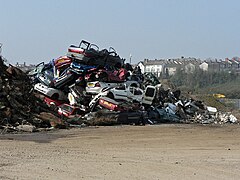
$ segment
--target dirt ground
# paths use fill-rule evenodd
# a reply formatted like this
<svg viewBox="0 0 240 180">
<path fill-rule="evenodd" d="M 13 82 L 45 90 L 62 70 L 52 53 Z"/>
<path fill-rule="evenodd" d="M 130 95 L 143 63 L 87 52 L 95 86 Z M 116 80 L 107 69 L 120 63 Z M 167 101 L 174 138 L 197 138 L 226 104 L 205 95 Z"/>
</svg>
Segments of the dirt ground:
<svg viewBox="0 0 240 180">
<path fill-rule="evenodd" d="M 107 179 L 111 180 L 116 179 L 240 179 L 240 125 L 207 126 L 201 125 L 179 124 L 163 124 L 165 125 L 145 126 L 123 126 L 101 127 L 92 127 L 79 129 L 61 130 L 29 134 L 8 134 L 0 135 L 0 179 L 55 179 L 59 180 L 64 179 Z"/>
</svg>

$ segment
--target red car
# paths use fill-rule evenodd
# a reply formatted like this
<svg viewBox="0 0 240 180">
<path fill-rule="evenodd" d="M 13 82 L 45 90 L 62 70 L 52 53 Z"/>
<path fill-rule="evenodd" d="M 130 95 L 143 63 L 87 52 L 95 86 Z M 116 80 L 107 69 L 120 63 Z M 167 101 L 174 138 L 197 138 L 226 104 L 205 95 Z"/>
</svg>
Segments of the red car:
<svg viewBox="0 0 240 180">
<path fill-rule="evenodd" d="M 109 110 L 116 111 L 122 111 L 120 112 L 131 110 L 129 109 L 133 109 L 135 108 L 135 104 L 130 104 L 126 102 L 119 102 L 107 97 L 101 97 L 99 100 L 99 105 Z"/>
<path fill-rule="evenodd" d="M 105 97 L 104 98 L 100 98 L 99 101 L 99 105 L 107 109 L 114 111 L 123 111 L 123 110 L 119 105 L 119 103 L 109 98 Z"/>
<path fill-rule="evenodd" d="M 69 118 L 79 115 L 81 115 L 83 111 L 78 107 L 76 106 L 72 106 L 68 104 L 64 104 L 60 105 L 58 110 L 58 114 Z"/>
<path fill-rule="evenodd" d="M 72 64 L 72 59 L 66 56 L 60 56 L 60 57 L 54 60 L 54 65 L 53 70 L 54 74 L 54 78 L 56 78 L 60 77 L 66 68 L 70 67 L 71 62 Z"/>
<path fill-rule="evenodd" d="M 54 66 L 58 69 L 69 67 L 72 62 L 72 59 L 66 56 L 60 56 L 60 57 L 54 60 Z"/>
<path fill-rule="evenodd" d="M 123 68 L 118 69 L 120 70 L 111 71 L 104 69 L 96 69 L 91 70 L 92 72 L 85 75 L 85 80 L 89 82 L 91 81 L 95 81 L 110 82 L 123 82 L 125 81 L 128 74 L 127 70 Z"/>
<path fill-rule="evenodd" d="M 59 106 L 63 104 L 64 102 L 63 101 L 55 100 L 52 99 L 48 97 L 44 97 L 44 101 L 47 105 L 51 106 L 52 105 Z"/>
</svg>

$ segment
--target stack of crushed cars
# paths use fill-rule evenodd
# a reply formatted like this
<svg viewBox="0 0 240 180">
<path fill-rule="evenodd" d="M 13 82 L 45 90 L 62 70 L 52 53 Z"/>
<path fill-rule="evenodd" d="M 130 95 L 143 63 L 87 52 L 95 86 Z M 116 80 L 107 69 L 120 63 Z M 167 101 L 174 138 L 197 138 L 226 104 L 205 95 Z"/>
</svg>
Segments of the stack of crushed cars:
<svg viewBox="0 0 240 180">
<path fill-rule="evenodd" d="M 68 49 L 67 54 L 51 61 L 45 65 L 43 62 L 37 65 L 35 69 L 29 72 L 28 75 L 32 80 L 33 88 L 34 92 L 44 96 L 43 99 L 49 107 L 57 107 L 59 115 L 67 119 L 68 122 L 82 123 L 83 119 L 90 113 L 102 112 L 106 118 L 106 114 L 110 115 L 115 112 L 114 117 L 119 117 L 124 115 L 127 118 L 118 118 L 118 123 L 130 123 L 129 118 L 131 116 L 135 116 L 133 123 L 138 122 L 139 117 L 142 116 L 142 112 L 140 112 L 144 93 L 143 86 L 143 80 L 144 78 L 139 69 L 133 70 L 132 65 L 123 63 L 125 60 L 119 57 L 119 56 L 111 46 L 108 51 L 107 49 L 99 50 L 98 46 L 82 40 L 79 46 L 71 45 Z M 145 99 L 145 103 L 151 104 L 152 98 L 148 99 Z M 155 84 L 159 83 L 158 79 Z M 80 120 L 72 120 L 78 118 Z"/>
<path fill-rule="evenodd" d="M 220 115 L 215 107 L 208 107 L 201 102 L 190 99 L 180 99 L 180 90 L 172 91 L 169 89 L 164 89 L 158 79 L 153 75 L 149 73 L 142 74 L 140 68 L 137 67 L 133 69 L 129 63 L 124 64 L 124 59 L 120 58 L 116 51 L 112 48 L 100 50 L 98 46 L 82 40 L 79 46 L 71 45 L 68 49 L 67 54 L 51 61 L 47 64 L 41 63 L 34 70 L 27 73 L 32 80 L 34 91 L 42 95 L 44 101 L 48 106 L 56 109 L 61 118 L 72 126 L 93 125 L 130 124 L 154 124 L 163 122 L 208 123 L 226 122 L 237 123 L 237 119 L 232 115 Z"/>
</svg>

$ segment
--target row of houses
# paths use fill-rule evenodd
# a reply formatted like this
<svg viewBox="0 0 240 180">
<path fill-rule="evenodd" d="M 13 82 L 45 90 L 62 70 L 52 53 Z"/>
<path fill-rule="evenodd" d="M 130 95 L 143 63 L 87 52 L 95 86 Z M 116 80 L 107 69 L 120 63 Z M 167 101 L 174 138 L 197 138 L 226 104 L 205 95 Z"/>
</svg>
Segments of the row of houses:
<svg viewBox="0 0 240 180">
<path fill-rule="evenodd" d="M 34 69 L 36 66 L 37 65 L 30 64 L 26 64 L 26 62 L 25 62 L 22 64 L 17 62 L 15 65 L 15 67 L 17 67 L 22 70 L 22 71 L 27 72 Z"/>
<path fill-rule="evenodd" d="M 230 72 L 240 74 L 240 58 L 236 57 L 231 59 L 226 58 L 225 60 L 221 60 L 214 59 L 204 60 L 188 57 L 190 58 L 187 58 L 181 57 L 183 58 L 169 59 L 164 59 L 156 60 L 158 59 L 152 60 L 146 59 L 142 61 L 137 64 L 140 68 L 143 73 L 146 72 L 150 72 L 154 74 L 159 77 L 162 76 L 166 76 L 175 74 L 178 68 L 179 69 L 186 71 L 185 72 L 189 73 L 193 72 L 196 68 L 202 69 L 204 71 L 221 72 Z"/>
</svg>

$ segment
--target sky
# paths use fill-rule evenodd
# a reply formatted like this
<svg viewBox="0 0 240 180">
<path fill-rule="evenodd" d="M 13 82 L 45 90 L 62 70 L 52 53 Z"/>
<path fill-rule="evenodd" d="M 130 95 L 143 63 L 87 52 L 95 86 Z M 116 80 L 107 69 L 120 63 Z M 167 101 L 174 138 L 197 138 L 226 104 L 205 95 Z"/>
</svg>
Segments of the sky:
<svg viewBox="0 0 240 180">
<path fill-rule="evenodd" d="M 227 57 L 240 56 L 240 0 L 132 0 L 35 0 L 0 0 L 1 13 L 0 18 L 0 41 L 3 45 L 2 50 L 2 54 L 11 63 L 22 62 L 36 64 L 42 61 L 47 62 L 58 57 L 66 54 L 70 44 L 78 45 L 82 39 L 98 45 L 100 49 L 107 49 L 112 46 L 122 58 L 129 62 L 131 56 L 132 63 L 136 63 L 145 59 L 160 59 L 186 57 L 193 57 L 202 59 L 213 58 L 223 59 Z"/>
</svg>

